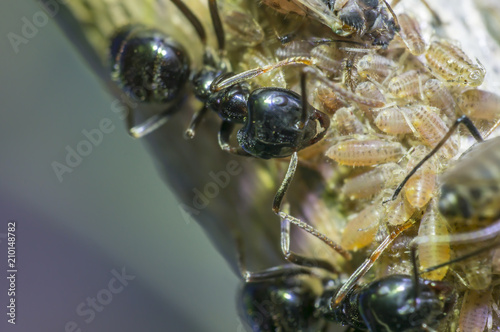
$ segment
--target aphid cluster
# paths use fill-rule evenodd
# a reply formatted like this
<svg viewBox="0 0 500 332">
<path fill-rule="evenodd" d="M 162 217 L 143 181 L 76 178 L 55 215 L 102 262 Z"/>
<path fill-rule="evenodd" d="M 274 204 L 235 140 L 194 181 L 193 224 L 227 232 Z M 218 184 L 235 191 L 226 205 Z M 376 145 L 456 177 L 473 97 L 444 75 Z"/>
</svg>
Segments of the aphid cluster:
<svg viewBox="0 0 500 332">
<path fill-rule="evenodd" d="M 207 1 L 217 46 L 216 50 L 209 46 L 203 25 L 182 1 L 172 0 L 195 29 L 204 48 L 201 70 L 191 66 L 180 43 L 154 29 L 133 25 L 117 30 L 111 42 L 112 75 L 113 81 L 137 102 L 164 104 L 166 110 L 136 127 L 130 115 L 129 122 L 132 135 L 142 136 L 158 128 L 176 111 L 186 95 L 193 94 L 204 104 L 187 127 L 186 136 L 193 138 L 195 130 L 210 109 L 216 112 L 222 123 L 218 134 L 219 146 L 225 152 L 267 160 L 269 173 L 290 159 L 288 169 L 272 205 L 281 222 L 281 250 L 290 264 L 259 271 L 247 271 L 244 261 L 240 262 L 241 273 L 246 282 L 242 292 L 243 315 L 255 331 L 325 330 L 330 320 L 359 330 L 384 331 L 418 331 L 483 330 L 485 326 L 499 327 L 498 302 L 497 272 L 499 268 L 491 250 L 480 249 L 495 242 L 475 233 L 488 228 L 500 215 L 500 152 L 496 138 L 477 145 L 459 159 L 460 143 L 468 132 L 451 132 L 461 121 L 469 124 L 469 117 L 483 132 L 489 132 L 500 119 L 500 95 L 480 89 L 486 73 L 480 62 L 471 60 L 455 41 L 424 34 L 419 21 L 410 12 L 395 14 L 385 1 L 266 0 L 260 5 L 237 1 Z M 292 178 L 300 165 L 323 177 L 325 186 L 315 192 L 319 199 L 287 207 L 285 193 L 294 190 Z M 320 240 L 339 253 L 299 255 L 292 251 L 295 243 L 290 228 L 291 224 L 308 233 L 299 243 L 307 250 Z M 259 303 L 266 303 L 268 316 L 255 318 Z M 474 137 L 481 139 L 481 134 L 472 128 Z M 475 250 L 479 251 L 469 259 L 463 258 Z M 467 233 L 463 241 L 457 234 Z"/>
</svg>

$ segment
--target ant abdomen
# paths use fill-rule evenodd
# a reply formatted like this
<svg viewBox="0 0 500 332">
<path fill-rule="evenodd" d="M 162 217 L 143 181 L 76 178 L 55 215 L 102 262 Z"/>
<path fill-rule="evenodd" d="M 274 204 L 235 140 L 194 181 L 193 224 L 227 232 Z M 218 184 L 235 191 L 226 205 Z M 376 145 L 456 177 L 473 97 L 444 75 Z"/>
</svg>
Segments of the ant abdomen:
<svg viewBox="0 0 500 332">
<path fill-rule="evenodd" d="M 131 98 L 136 101 L 154 103 L 165 103 L 173 100 L 178 97 L 189 77 L 190 69 L 190 62 L 184 47 L 160 31 L 139 25 L 130 25 L 122 28 L 116 33 L 112 40 L 110 49 L 111 75 L 112 80 Z"/>
</svg>

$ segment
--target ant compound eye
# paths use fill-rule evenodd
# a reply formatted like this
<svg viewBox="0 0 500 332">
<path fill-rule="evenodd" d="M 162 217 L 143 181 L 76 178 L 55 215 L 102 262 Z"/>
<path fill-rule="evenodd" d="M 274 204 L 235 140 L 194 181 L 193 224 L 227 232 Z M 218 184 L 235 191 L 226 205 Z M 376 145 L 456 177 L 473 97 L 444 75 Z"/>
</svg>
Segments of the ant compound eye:
<svg viewBox="0 0 500 332">
<path fill-rule="evenodd" d="M 272 104 L 277 107 L 282 107 L 287 105 L 288 103 L 288 98 L 282 95 L 275 95 L 277 96 L 273 96 L 272 100 Z"/>
</svg>

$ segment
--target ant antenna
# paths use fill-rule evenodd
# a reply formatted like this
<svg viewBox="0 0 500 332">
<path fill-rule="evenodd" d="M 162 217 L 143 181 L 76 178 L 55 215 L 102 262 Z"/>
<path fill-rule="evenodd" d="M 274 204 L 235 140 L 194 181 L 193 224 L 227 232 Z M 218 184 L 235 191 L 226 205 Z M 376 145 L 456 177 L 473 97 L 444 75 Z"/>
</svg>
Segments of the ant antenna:
<svg viewBox="0 0 500 332">
<path fill-rule="evenodd" d="M 207 42 L 207 38 L 206 33 L 200 21 L 194 14 L 186 5 L 182 0 L 171 0 L 178 9 L 179 9 L 192 25 L 195 29 L 203 45 L 206 46 Z"/>
<path fill-rule="evenodd" d="M 479 131 L 470 119 L 465 115 L 463 115 L 456 120 L 449 130 L 443 137 L 439 143 L 410 171 L 404 179 L 398 186 L 395 191 L 391 199 L 383 202 L 384 204 L 390 201 L 394 201 L 397 197 L 407 182 L 423 164 L 435 154 L 446 142 L 450 137 L 456 130 L 460 124 L 465 125 L 477 142 L 483 142 L 484 140 L 481 135 Z"/>
<path fill-rule="evenodd" d="M 211 17 L 216 36 L 218 44 L 219 52 L 220 57 L 225 55 L 225 35 L 222 23 L 217 6 L 217 1 L 215 0 L 209 0 L 208 4 Z"/>
</svg>

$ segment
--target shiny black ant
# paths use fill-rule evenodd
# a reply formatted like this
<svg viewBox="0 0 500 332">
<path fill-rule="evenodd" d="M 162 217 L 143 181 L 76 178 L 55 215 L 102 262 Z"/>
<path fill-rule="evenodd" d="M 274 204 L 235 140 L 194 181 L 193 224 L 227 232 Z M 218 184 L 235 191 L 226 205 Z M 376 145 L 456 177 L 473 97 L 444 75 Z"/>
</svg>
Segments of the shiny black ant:
<svg viewBox="0 0 500 332">
<path fill-rule="evenodd" d="M 158 30 L 139 25 L 127 25 L 118 30 L 112 39 L 110 47 L 111 78 L 125 93 L 133 101 L 164 106 L 164 105 L 174 104 L 160 113 L 153 116 L 136 125 L 132 109 L 128 108 L 127 124 L 130 135 L 137 138 L 142 137 L 155 130 L 166 122 L 171 115 L 181 108 L 177 105 L 183 100 L 185 87 L 190 75 L 190 60 L 184 47 L 172 38 Z M 206 50 L 207 37 L 201 22 L 181 0 L 170 0 L 179 9 L 192 25 Z"/>
<path fill-rule="evenodd" d="M 398 235 L 412 225 L 409 223 L 394 230 L 350 277 L 346 282 L 340 283 L 337 275 L 316 268 L 288 265 L 271 268 L 260 272 L 248 272 L 242 263 L 242 273 L 245 283 L 241 291 L 241 298 L 239 303 L 240 317 L 255 331 L 327 331 L 329 321 L 349 326 L 352 331 L 396 331 L 400 332 L 421 331 L 432 331 L 451 313 L 456 301 L 457 294 L 448 282 L 424 280 L 418 276 L 422 273 L 427 273 L 472 257 L 500 246 L 500 242 L 496 241 L 447 262 L 431 267 L 419 272 L 416 254 L 417 245 L 428 242 L 464 243 L 482 241 L 494 238 L 500 234 L 500 220 L 482 230 L 448 236 L 418 237 L 413 240 L 410 246 L 413 269 L 413 275 L 388 275 L 362 286 L 356 286 L 357 282 L 371 267 L 375 261 Z"/>
</svg>

